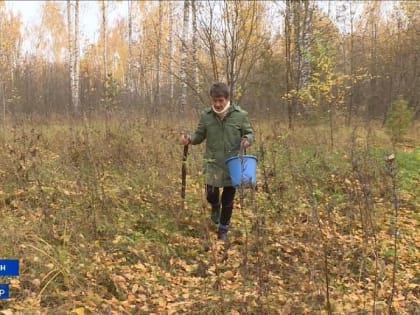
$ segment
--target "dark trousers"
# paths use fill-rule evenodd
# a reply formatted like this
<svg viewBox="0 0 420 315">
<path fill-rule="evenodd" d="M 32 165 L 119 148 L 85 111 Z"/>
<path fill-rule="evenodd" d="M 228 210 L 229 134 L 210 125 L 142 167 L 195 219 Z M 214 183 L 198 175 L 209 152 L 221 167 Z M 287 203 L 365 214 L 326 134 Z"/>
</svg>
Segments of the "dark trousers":
<svg viewBox="0 0 420 315">
<path fill-rule="evenodd" d="M 225 225 L 229 225 L 232 214 L 233 204 L 236 189 L 233 186 L 223 187 L 223 191 L 220 200 L 220 192 L 219 187 L 215 187 L 210 185 L 206 185 L 206 193 L 207 201 L 214 207 L 220 207 L 220 202 L 222 209 L 220 219 L 220 224 Z"/>
</svg>

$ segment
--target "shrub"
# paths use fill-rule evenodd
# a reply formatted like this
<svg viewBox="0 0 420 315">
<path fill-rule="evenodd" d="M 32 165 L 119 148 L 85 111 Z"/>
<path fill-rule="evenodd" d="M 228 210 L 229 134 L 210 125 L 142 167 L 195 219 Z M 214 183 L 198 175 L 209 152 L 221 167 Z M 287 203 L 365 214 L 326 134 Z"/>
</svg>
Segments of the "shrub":
<svg viewBox="0 0 420 315">
<path fill-rule="evenodd" d="M 392 104 L 387 113 L 387 117 L 385 125 L 387 132 L 391 137 L 393 143 L 401 142 L 406 134 L 412 122 L 413 115 L 413 111 L 408 107 L 407 101 L 402 98 L 397 98 Z"/>
</svg>

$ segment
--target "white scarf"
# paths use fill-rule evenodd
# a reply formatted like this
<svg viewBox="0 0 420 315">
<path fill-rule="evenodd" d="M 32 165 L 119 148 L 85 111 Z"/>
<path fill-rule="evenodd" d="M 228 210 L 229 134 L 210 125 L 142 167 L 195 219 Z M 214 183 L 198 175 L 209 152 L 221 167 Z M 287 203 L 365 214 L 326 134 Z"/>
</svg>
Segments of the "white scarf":
<svg viewBox="0 0 420 315">
<path fill-rule="evenodd" d="M 225 117 L 230 106 L 230 100 L 226 105 L 221 111 L 217 111 L 214 107 L 213 105 L 212 107 L 213 111 L 218 115 L 220 119 L 223 119 Z"/>
</svg>

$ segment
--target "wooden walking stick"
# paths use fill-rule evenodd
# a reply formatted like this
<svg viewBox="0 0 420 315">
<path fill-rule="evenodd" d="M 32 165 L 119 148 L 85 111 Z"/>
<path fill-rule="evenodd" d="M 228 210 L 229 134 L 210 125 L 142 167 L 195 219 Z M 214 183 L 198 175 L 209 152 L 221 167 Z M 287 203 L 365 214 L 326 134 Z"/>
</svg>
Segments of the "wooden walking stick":
<svg viewBox="0 0 420 315">
<path fill-rule="evenodd" d="M 182 181 L 181 192 L 181 198 L 183 199 L 183 203 L 185 199 L 186 183 L 186 172 L 187 174 L 186 164 L 188 152 L 188 144 L 186 145 L 184 145 L 183 151 L 182 164 L 182 168 L 181 177 Z"/>
<path fill-rule="evenodd" d="M 187 164 L 188 149 L 189 145 L 188 142 L 185 146 L 184 144 L 182 161 L 181 180 L 182 180 L 181 187 L 182 208 L 183 209 L 184 209 L 184 205 L 186 188 L 186 179 L 187 169 L 186 162 Z M 184 138 L 186 134 L 187 135 L 188 134 L 184 131 L 183 130 Z"/>
</svg>

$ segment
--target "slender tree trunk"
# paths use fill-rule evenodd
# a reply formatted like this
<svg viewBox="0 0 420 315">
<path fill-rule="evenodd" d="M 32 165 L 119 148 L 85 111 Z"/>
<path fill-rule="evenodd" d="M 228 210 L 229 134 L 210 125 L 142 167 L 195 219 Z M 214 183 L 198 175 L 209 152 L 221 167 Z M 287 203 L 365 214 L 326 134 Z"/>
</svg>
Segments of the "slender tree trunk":
<svg viewBox="0 0 420 315">
<path fill-rule="evenodd" d="M 5 142 L 6 138 L 6 108 L 5 91 L 5 82 L 0 82 L 2 91 L 2 95 L 1 93 L 2 98 L 3 116 L 3 127 L 2 125 L 3 133 L 3 139 Z"/>
<path fill-rule="evenodd" d="M 377 19 L 380 12 L 380 3 L 372 2 L 370 9 L 369 20 L 370 31 L 371 35 L 370 42 L 371 47 L 370 52 L 370 73 L 372 77 L 370 81 L 370 97 L 368 105 L 368 121 L 373 118 L 378 106 L 379 106 L 378 101 L 379 96 L 377 89 L 377 77 L 376 79 L 377 71 Z"/>
<path fill-rule="evenodd" d="M 353 100 L 354 102 L 353 93 L 354 85 L 353 87 L 354 65 L 354 14 L 352 6 L 352 2 L 350 1 L 349 5 L 350 17 L 350 59 L 350 63 L 349 68 L 351 81 L 350 79 L 350 91 L 348 105 L 348 111 L 347 126 L 351 125 L 354 107 Z"/>
<path fill-rule="evenodd" d="M 312 23 L 313 9 L 312 5 L 310 1 L 304 1 L 304 17 L 301 37 L 301 43 L 300 47 L 302 51 L 300 52 L 301 68 L 301 77 L 300 84 L 299 88 L 303 88 L 308 84 L 310 80 L 311 70 L 311 66 L 310 61 L 308 56 L 310 53 L 311 42 L 312 36 Z"/>
<path fill-rule="evenodd" d="M 191 4 L 192 12 L 192 55 L 193 69 L 193 73 L 194 87 L 196 94 L 200 94 L 200 88 L 198 62 L 197 49 L 198 51 L 197 42 L 197 32 L 198 34 L 197 25 L 197 4 L 196 0 L 192 0 Z"/>
<path fill-rule="evenodd" d="M 310 79 L 311 70 L 311 66 L 308 54 L 310 53 L 310 49 L 312 34 L 312 17 L 314 8 L 311 1 L 307 0 L 301 0 L 297 1 L 291 1 L 292 10 L 291 15 L 293 27 L 293 41 L 294 45 L 293 54 L 293 70 L 292 75 L 293 87 L 297 93 L 306 86 Z M 292 104 L 295 111 L 303 109 L 303 104 L 300 103 L 297 97 L 293 97 Z"/>
<path fill-rule="evenodd" d="M 328 102 L 329 109 L 328 111 L 329 115 L 329 119 L 330 137 L 330 148 L 332 149 L 334 146 L 334 105 L 332 100 L 331 100 L 329 101 Z"/>
<path fill-rule="evenodd" d="M 251 48 L 252 38 L 256 33 L 259 22 L 258 5 L 255 1 L 242 2 L 238 0 L 233 1 L 225 1 L 224 7 L 226 12 L 223 17 L 224 28 L 223 33 L 223 41 L 226 63 L 226 68 L 227 80 L 231 90 L 231 99 L 235 101 L 241 97 L 237 95 L 238 83 L 242 89 L 246 84 L 248 75 L 250 73 L 256 58 L 252 53 L 255 48 Z M 245 59 L 252 66 L 245 66 Z"/>
<path fill-rule="evenodd" d="M 140 76 L 139 81 L 140 81 L 139 85 L 141 86 L 140 91 L 140 95 L 143 102 L 147 102 L 148 92 L 148 87 L 146 79 L 146 73 L 145 64 L 140 60 Z M 143 45 L 140 45 L 140 54 L 141 58 L 140 59 L 143 59 L 143 56 L 145 56 L 144 48 Z M 145 34 L 145 27 L 143 25 L 143 32 L 141 33 Z"/>
<path fill-rule="evenodd" d="M 236 62 L 238 53 L 237 49 L 238 39 L 238 29 L 240 26 L 238 25 L 239 9 L 240 4 L 237 0 L 233 1 L 229 1 L 225 0 L 224 3 L 224 20 L 223 43 L 225 52 L 226 64 L 226 68 L 227 82 L 230 87 L 230 96 L 231 100 L 235 100 L 236 80 L 235 76 L 236 72 Z"/>
<path fill-rule="evenodd" d="M 132 38 L 133 20 L 132 16 L 133 0 L 128 0 L 127 5 L 128 3 L 128 44 L 127 69 L 126 84 L 130 93 L 130 100 L 132 95 L 134 91 L 133 76 L 132 71 L 133 73 L 133 64 L 132 43 Z"/>
<path fill-rule="evenodd" d="M 209 26 L 206 31 L 207 39 L 208 39 L 210 56 L 212 66 L 213 74 L 213 80 L 218 82 L 219 78 L 219 73 L 217 59 L 216 53 L 215 40 L 213 35 L 214 29 L 214 8 L 210 6 L 209 15 Z"/>
<path fill-rule="evenodd" d="M 105 0 L 101 1 L 102 25 L 102 34 L 103 50 L 102 48 L 103 68 L 103 95 L 105 111 L 105 133 L 107 138 L 110 133 L 109 127 L 110 113 L 110 106 L 109 101 L 107 98 L 108 74 L 108 64 L 107 60 L 108 56 L 107 47 L 107 18 L 106 9 L 107 5 Z"/>
<path fill-rule="evenodd" d="M 157 44 L 156 61 L 156 95 L 155 100 L 156 98 L 156 104 L 154 104 L 153 108 L 155 109 L 154 111 L 161 106 L 161 74 L 160 70 L 162 49 L 161 48 L 162 29 L 163 19 L 163 14 L 162 9 L 163 11 L 162 3 L 160 0 L 158 4 L 159 19 Z"/>
<path fill-rule="evenodd" d="M 293 74 L 295 83 L 294 85 L 297 91 L 301 88 L 301 51 L 302 53 L 301 44 L 301 8 L 300 1 L 291 1 L 292 5 L 293 11 L 292 9 L 293 32 L 293 39 L 294 45 L 293 56 L 294 70 L 295 70 Z"/>
<path fill-rule="evenodd" d="M 107 30 L 106 1 L 102 0 L 101 4 L 102 22 L 102 39 L 103 43 L 102 52 L 103 64 L 104 78 L 104 82 L 106 82 L 108 70 L 107 67 Z"/>
<path fill-rule="evenodd" d="M 80 110 L 80 102 L 79 79 L 80 68 L 79 57 L 79 4 L 79 0 L 75 0 L 75 8 L 74 17 L 75 15 L 74 24 L 74 77 L 73 81 L 74 85 L 73 96 L 73 101 L 74 111 L 77 116 Z"/>
<path fill-rule="evenodd" d="M 288 124 L 288 129 L 293 129 L 293 110 L 292 101 L 290 98 L 289 94 L 291 90 L 292 74 L 293 73 L 291 55 L 291 24 L 290 20 L 291 16 L 291 0 L 286 0 L 285 23 L 285 46 L 286 68 L 286 100 L 287 104 Z"/>
<path fill-rule="evenodd" d="M 239 51 L 238 46 L 239 36 L 239 27 L 237 27 L 238 23 L 240 6 L 240 2 L 237 0 L 234 3 L 234 19 L 233 24 L 231 30 L 231 47 L 230 72 L 230 80 L 231 95 L 231 99 L 234 100 L 236 99 L 237 77 L 238 77 L 237 68 L 237 62 Z"/>
<path fill-rule="evenodd" d="M 67 19 L 68 41 L 68 68 L 70 81 L 69 90 L 70 91 L 69 96 L 69 109 L 73 108 L 73 82 L 74 77 L 73 73 L 74 69 L 74 61 L 73 63 L 74 58 L 73 53 L 74 55 L 73 46 L 73 36 L 72 15 L 73 15 L 72 10 L 72 5 L 70 0 L 67 0 Z"/>
<path fill-rule="evenodd" d="M 68 31 L 69 69 L 70 80 L 71 102 L 73 114 L 78 115 L 80 108 L 80 102 L 79 79 L 80 66 L 79 63 L 79 1 L 77 0 L 72 4 L 70 0 L 67 0 L 67 23 Z"/>
<path fill-rule="evenodd" d="M 372 22 L 371 27 L 371 73 L 373 77 L 370 81 L 371 100 L 372 100 L 369 105 L 369 119 L 373 118 L 374 114 L 376 110 L 377 100 L 378 95 L 377 94 L 377 88 L 376 69 L 376 41 L 377 27 L 376 23 Z"/>
<path fill-rule="evenodd" d="M 184 113 L 186 108 L 187 102 L 187 81 L 186 83 L 187 75 L 187 44 L 189 36 L 188 37 L 189 14 L 189 0 L 184 0 L 183 21 L 181 54 L 181 59 L 180 76 L 181 86 L 180 109 L 180 113 Z"/>
<path fill-rule="evenodd" d="M 173 64 L 174 52 L 173 41 L 174 34 L 173 31 L 173 14 L 172 9 L 173 11 L 173 5 L 172 1 L 168 1 L 168 8 L 169 28 L 168 33 L 169 58 L 168 62 L 169 82 L 169 90 L 170 100 L 171 104 L 173 102 L 174 94 L 174 85 Z"/>
<path fill-rule="evenodd" d="M 301 26 L 300 19 L 301 21 L 300 12 L 301 8 L 300 1 L 290 1 L 291 13 L 291 35 L 292 38 L 290 43 L 294 42 L 293 43 L 293 49 L 289 49 L 291 54 L 290 58 L 292 66 L 291 69 L 291 88 L 294 92 L 291 101 L 291 107 L 294 115 L 295 113 L 300 111 L 299 101 L 298 96 L 301 85 Z"/>
</svg>

